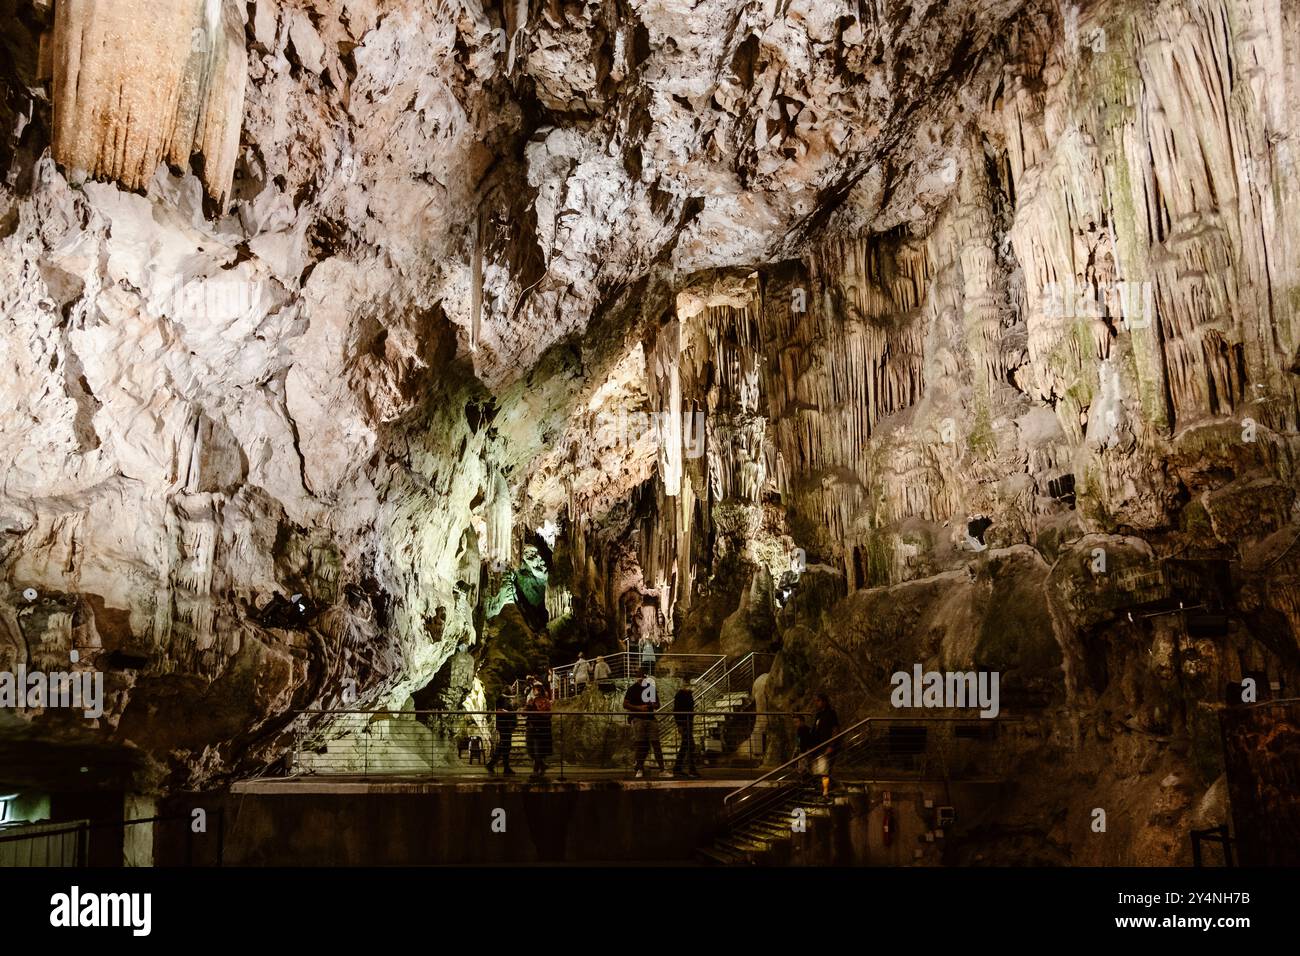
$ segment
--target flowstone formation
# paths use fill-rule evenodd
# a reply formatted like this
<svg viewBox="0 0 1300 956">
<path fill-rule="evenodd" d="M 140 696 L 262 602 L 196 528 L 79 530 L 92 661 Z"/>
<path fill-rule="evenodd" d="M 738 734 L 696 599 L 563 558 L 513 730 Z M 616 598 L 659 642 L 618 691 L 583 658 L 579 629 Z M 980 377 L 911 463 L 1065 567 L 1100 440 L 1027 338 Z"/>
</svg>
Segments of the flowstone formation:
<svg viewBox="0 0 1300 956">
<path fill-rule="evenodd" d="M 17 767 L 43 753 L 100 754 L 115 786 L 140 790 L 209 786 L 279 759 L 301 708 L 480 704 L 524 674 L 618 647 L 646 619 L 672 651 L 777 655 L 762 691 L 771 707 L 804 706 L 813 690 L 830 690 L 843 719 L 889 714 L 889 674 L 912 667 L 999 670 L 1003 712 L 1021 720 L 1016 782 L 967 861 L 1011 859 L 1018 846 L 1044 862 L 1185 862 L 1188 828 L 1226 819 L 1219 709 L 1226 685 L 1254 674 L 1266 690 L 1300 680 L 1300 522 L 1296 510 L 1300 64 L 1294 6 L 1248 0 L 849 3 L 831 0 L 504 4 L 418 0 L 273 0 L 157 3 L 13 0 L 0 6 L 0 284 L 4 481 L 0 494 L 0 668 L 66 669 L 70 650 L 106 676 L 102 719 L 0 711 L 0 748 Z M 1100 805 L 1127 839 L 1087 842 L 1087 814 Z"/>
</svg>

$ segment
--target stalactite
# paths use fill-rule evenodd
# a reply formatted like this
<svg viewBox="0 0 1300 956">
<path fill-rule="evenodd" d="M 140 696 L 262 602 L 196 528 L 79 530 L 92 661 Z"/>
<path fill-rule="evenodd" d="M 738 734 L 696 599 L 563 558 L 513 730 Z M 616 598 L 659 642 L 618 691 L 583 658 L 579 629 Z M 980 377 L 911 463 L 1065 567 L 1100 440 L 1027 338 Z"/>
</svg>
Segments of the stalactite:
<svg viewBox="0 0 1300 956">
<path fill-rule="evenodd" d="M 471 232 L 471 296 L 470 313 L 471 317 L 469 345 L 471 352 L 477 351 L 481 338 L 481 325 L 483 305 L 483 216 L 480 209 L 476 214 Z"/>
<path fill-rule="evenodd" d="M 513 556 L 513 508 L 510 490 L 505 478 L 498 469 L 491 472 L 486 521 L 484 558 L 490 562 L 506 564 L 511 563 Z"/>
<path fill-rule="evenodd" d="M 202 179 L 209 194 L 223 206 L 230 194 L 239 147 L 247 72 L 243 19 L 234 3 L 196 3 L 191 0 L 153 0 L 149 4 L 124 0 L 105 5 L 94 0 L 63 0 L 55 6 L 53 95 L 54 115 L 53 153 L 61 164 L 96 176 L 122 180 L 129 188 L 142 189 L 149 183 L 161 161 L 187 170 L 195 153 L 202 158 Z M 120 55 L 120 41 L 129 35 L 137 45 L 129 58 Z"/>
</svg>

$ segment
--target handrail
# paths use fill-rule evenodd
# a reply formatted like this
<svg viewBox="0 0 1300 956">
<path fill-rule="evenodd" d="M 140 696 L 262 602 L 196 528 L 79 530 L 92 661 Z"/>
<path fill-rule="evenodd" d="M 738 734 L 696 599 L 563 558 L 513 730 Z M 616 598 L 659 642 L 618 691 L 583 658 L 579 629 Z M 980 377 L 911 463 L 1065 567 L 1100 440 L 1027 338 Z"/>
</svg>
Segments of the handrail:
<svg viewBox="0 0 1300 956">
<path fill-rule="evenodd" d="M 292 712 L 296 715 L 302 716 L 311 715 L 379 714 L 407 715 L 472 716 L 496 716 L 499 710 L 410 710 L 388 709 L 353 709 L 303 709 Z M 522 717 L 529 714 L 535 714 L 557 716 L 609 716 L 627 717 L 629 712 L 622 710 L 556 710 L 537 712 L 516 710 L 510 712 Z M 796 711 L 745 711 L 746 716 L 806 716 L 806 712 Z M 694 711 L 696 715 L 719 716 L 736 716 L 734 711 Z"/>
<path fill-rule="evenodd" d="M 597 659 L 602 657 L 610 668 L 609 680 L 624 680 L 640 676 L 640 655 L 636 652 L 620 651 L 583 660 L 592 668 L 590 682 L 595 683 L 594 668 Z M 709 665 L 696 681 L 727 660 L 725 655 L 694 653 L 658 653 L 655 659 L 656 666 L 676 664 L 685 660 L 710 661 Z M 548 669 L 553 678 L 552 693 L 556 699 L 565 699 L 573 695 L 569 693 L 569 684 L 577 665 L 577 661 Z"/>
<path fill-rule="evenodd" d="M 871 717 L 866 717 L 824 742 L 820 743 L 806 751 L 798 754 L 790 760 L 744 786 L 724 796 L 724 807 L 728 806 L 732 800 L 745 791 L 758 786 L 769 779 L 797 765 L 811 754 L 829 747 L 849 734 L 879 718 Z"/>
<path fill-rule="evenodd" d="M 726 667 L 727 656 L 723 656 L 695 680 L 695 684 L 704 684 L 695 695 L 695 703 L 697 708 L 702 701 L 708 698 L 710 693 L 721 681 L 725 680 L 738 664 L 730 668 Z M 722 668 L 722 673 L 706 683 L 706 679 L 711 671 Z M 672 702 L 664 702 L 659 709 L 660 714 L 668 712 Z"/>
<path fill-rule="evenodd" d="M 910 716 L 872 716 L 866 717 L 825 741 L 797 755 L 785 763 L 726 795 L 723 801 L 724 808 L 730 813 L 734 813 L 743 801 L 755 794 L 751 792 L 742 797 L 748 791 L 753 791 L 776 776 L 786 777 L 790 768 L 798 766 L 800 762 L 827 749 L 863 728 L 869 728 L 873 722 L 911 724 L 920 723 L 970 723 L 976 721 L 995 723 L 1015 722 L 1021 718 L 1011 717 L 985 718 L 949 716 Z M 732 799 L 736 800 L 733 808 Z"/>
<path fill-rule="evenodd" d="M 722 674 L 709 678 L 713 671 L 718 670 L 725 674 L 727 657 L 723 655 L 716 661 L 703 673 L 696 679 L 696 683 L 704 684 L 706 689 L 718 680 Z"/>
<path fill-rule="evenodd" d="M 517 752 L 519 735 L 523 736 L 524 750 L 534 762 L 534 774 L 545 775 L 544 757 L 555 756 L 562 781 L 567 766 L 586 770 L 628 768 L 642 743 L 627 725 L 642 717 L 660 726 L 656 759 L 671 759 L 673 745 L 685 746 L 678 734 L 691 726 L 691 720 L 679 725 L 667 714 L 673 734 L 665 735 L 658 714 L 611 709 L 553 709 L 545 711 L 511 711 L 504 722 L 500 710 L 389 710 L 352 707 L 338 710 L 319 709 L 291 712 L 292 756 L 286 768 L 288 777 L 338 773 L 364 775 L 399 773 L 434 775 L 463 772 L 476 762 L 485 763 L 489 754 Z M 758 771 L 762 745 L 747 733 L 725 760 L 743 769 L 745 778 Z M 735 716 L 731 711 L 700 710 L 689 715 L 703 724 L 728 721 Z M 775 724 L 788 723 L 794 715 L 784 711 L 747 712 L 747 717 Z"/>
</svg>

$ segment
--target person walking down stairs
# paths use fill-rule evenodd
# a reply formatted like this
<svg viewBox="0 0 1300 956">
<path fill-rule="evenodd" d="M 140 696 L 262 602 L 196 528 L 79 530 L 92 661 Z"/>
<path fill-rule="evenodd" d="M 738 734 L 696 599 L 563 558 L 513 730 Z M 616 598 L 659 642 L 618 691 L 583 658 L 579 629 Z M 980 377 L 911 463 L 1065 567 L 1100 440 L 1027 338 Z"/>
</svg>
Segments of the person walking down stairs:
<svg viewBox="0 0 1300 956">
<path fill-rule="evenodd" d="M 835 747 L 829 743 L 840 731 L 838 716 L 832 707 L 828 695 L 819 692 L 814 698 L 814 712 L 811 739 L 812 746 L 818 749 L 814 755 L 812 768 L 814 775 L 821 778 L 822 798 L 829 798 Z"/>
<path fill-rule="evenodd" d="M 629 720 L 633 728 L 635 767 L 635 778 L 644 778 L 644 764 L 649 751 L 653 748 L 660 772 L 668 776 L 659 735 L 659 725 L 655 713 L 658 707 L 657 686 L 647 668 L 643 667 L 641 679 L 631 685 L 624 694 L 623 706 L 629 713 Z"/>
<path fill-rule="evenodd" d="M 580 652 L 576 663 L 573 670 L 574 691 L 576 696 L 581 696 L 584 692 L 590 681 L 591 675 L 591 663 L 585 659 L 584 655 Z"/>
</svg>

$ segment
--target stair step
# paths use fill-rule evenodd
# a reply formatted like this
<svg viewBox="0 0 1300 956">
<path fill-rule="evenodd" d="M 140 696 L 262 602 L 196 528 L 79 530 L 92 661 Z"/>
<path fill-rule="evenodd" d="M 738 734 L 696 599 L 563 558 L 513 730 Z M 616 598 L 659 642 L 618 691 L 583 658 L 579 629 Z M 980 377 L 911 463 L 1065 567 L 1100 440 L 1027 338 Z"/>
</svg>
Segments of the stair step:
<svg viewBox="0 0 1300 956">
<path fill-rule="evenodd" d="M 715 840 L 713 845 L 719 848 L 746 855 L 754 853 L 765 852 L 769 847 L 771 841 L 752 840 L 733 834 L 729 834 Z"/>
<path fill-rule="evenodd" d="M 730 852 L 713 847 L 701 847 L 697 849 L 697 854 L 703 857 L 708 861 L 719 865 L 732 866 L 746 862 L 744 858 Z"/>
<path fill-rule="evenodd" d="M 790 838 L 792 831 L 789 826 L 783 827 L 770 827 L 755 825 L 751 825 L 736 831 L 738 835 L 759 842 L 768 842 Z"/>
</svg>

